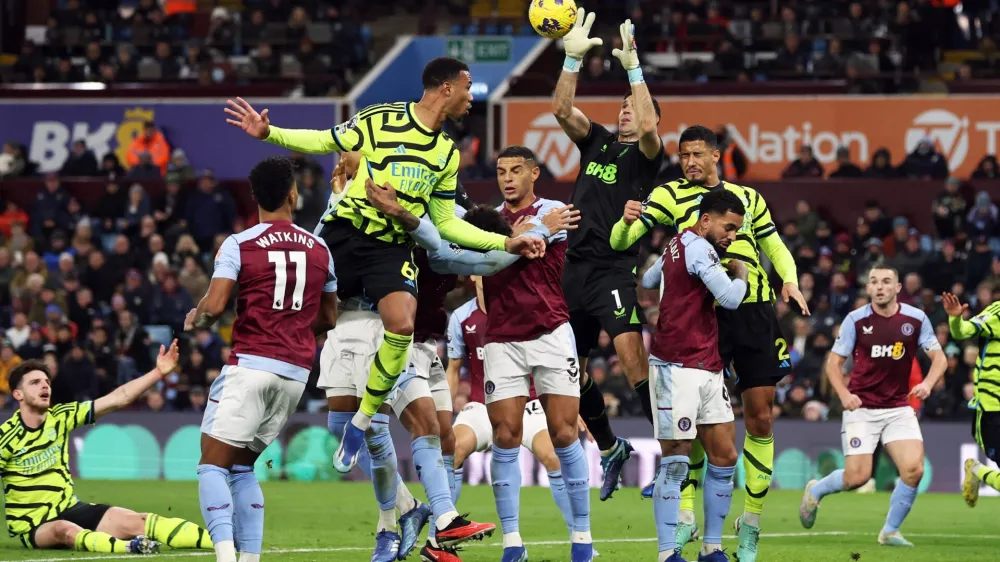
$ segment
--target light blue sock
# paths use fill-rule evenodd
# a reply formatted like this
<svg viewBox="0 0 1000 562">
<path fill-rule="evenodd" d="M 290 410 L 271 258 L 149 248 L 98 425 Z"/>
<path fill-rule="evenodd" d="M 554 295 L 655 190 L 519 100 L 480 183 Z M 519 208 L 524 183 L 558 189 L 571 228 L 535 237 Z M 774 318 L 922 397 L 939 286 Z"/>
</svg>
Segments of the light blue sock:
<svg viewBox="0 0 1000 562">
<path fill-rule="evenodd" d="M 582 445 L 577 441 L 566 447 L 554 449 L 559 458 L 563 477 L 567 485 L 567 491 L 572 508 L 574 520 L 574 528 L 576 532 L 590 534 L 590 501 L 589 470 Z"/>
<path fill-rule="evenodd" d="M 234 540 L 233 525 L 233 497 L 228 484 L 229 471 L 213 465 L 198 465 L 197 470 L 199 485 L 199 499 L 202 513 L 206 528 L 209 532 L 213 542 L 217 544 L 221 542 Z"/>
<path fill-rule="evenodd" d="M 571 502 L 566 487 L 561 471 L 548 472 L 549 485 L 552 496 L 563 517 L 568 529 L 571 534 L 575 529 Z"/>
<path fill-rule="evenodd" d="M 233 498 L 236 547 L 239 552 L 261 554 L 264 526 L 264 500 L 261 488 L 252 467 L 243 465 L 234 465 L 228 478 L 228 482 Z"/>
<path fill-rule="evenodd" d="M 882 530 L 883 533 L 890 533 L 898 531 L 904 520 L 908 514 L 917 496 L 918 492 L 917 488 L 909 486 L 901 481 L 900 481 L 893 491 L 890 501 L 890 505 L 885 524 Z"/>
<path fill-rule="evenodd" d="M 521 482 L 521 475 L 519 461 L 520 446 L 506 450 L 494 444 L 492 449 L 491 470 L 492 485 L 497 513 L 500 519 L 501 529 L 504 534 L 519 532 L 519 501 Z"/>
<path fill-rule="evenodd" d="M 818 501 L 827 495 L 837 493 L 843 490 L 843 481 L 844 469 L 839 469 L 832 472 L 814 484 L 810 491 L 814 499 Z"/>
<path fill-rule="evenodd" d="M 727 467 L 717 467 L 706 461 L 707 467 L 704 485 L 704 536 L 703 543 L 708 544 L 721 544 L 724 522 L 729 513 L 731 504 L 733 486 L 732 482 L 735 466 Z"/>
<path fill-rule="evenodd" d="M 672 553 L 676 548 L 676 527 L 678 522 L 681 499 L 681 486 L 687 477 L 689 468 L 689 457 L 685 455 L 675 455 L 661 458 L 660 466 L 654 488 L 654 518 L 656 525 L 658 544 L 658 553 Z"/>
<path fill-rule="evenodd" d="M 328 429 L 338 442 L 343 438 L 346 425 L 353 419 L 354 412 L 338 412 L 330 411 L 328 414 Z M 357 465 L 370 480 L 371 477 L 371 468 L 367 448 L 362 448 L 359 454 Z"/>
<path fill-rule="evenodd" d="M 414 465 L 420 480 L 424 488 L 436 522 L 438 518 L 447 513 L 456 511 L 451 498 L 451 489 L 445 469 L 442 457 L 440 438 L 436 436 L 423 436 L 413 439 L 411 446 Z"/>
<path fill-rule="evenodd" d="M 455 479 L 455 470 L 454 466 L 455 456 L 453 455 L 443 455 L 443 461 L 448 477 L 450 487 L 452 502 L 457 505 L 457 497 Z"/>
<path fill-rule="evenodd" d="M 374 489 L 375 496 L 382 511 L 394 509 L 396 504 L 397 485 L 400 479 L 397 470 L 397 459 L 391 435 L 389 429 L 389 418 L 387 414 L 378 413 L 373 417 L 372 422 L 366 434 L 365 439 L 370 459 L 368 463 Z M 365 460 L 359 455 L 359 465 Z"/>
<path fill-rule="evenodd" d="M 454 502 L 457 506 L 457 504 L 461 495 L 461 492 L 464 480 L 464 467 L 460 467 L 455 469 L 454 474 L 454 493 L 453 491 Z"/>
</svg>

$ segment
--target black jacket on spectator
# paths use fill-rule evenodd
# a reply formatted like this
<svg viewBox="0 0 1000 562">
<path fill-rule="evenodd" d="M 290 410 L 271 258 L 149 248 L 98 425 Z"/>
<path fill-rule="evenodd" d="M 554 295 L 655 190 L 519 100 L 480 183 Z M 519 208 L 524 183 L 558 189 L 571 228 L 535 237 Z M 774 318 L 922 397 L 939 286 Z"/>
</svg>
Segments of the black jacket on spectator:
<svg viewBox="0 0 1000 562">
<path fill-rule="evenodd" d="M 915 151 L 909 154 L 901 166 L 901 171 L 904 176 L 913 179 L 920 179 L 927 178 L 943 180 L 947 178 L 949 173 L 947 160 L 942 154 L 935 152 L 921 154 Z"/>
<path fill-rule="evenodd" d="M 813 159 L 806 163 L 799 159 L 795 159 L 782 173 L 782 178 L 823 178 L 824 172 L 822 165 L 817 160 Z"/>
<path fill-rule="evenodd" d="M 75 177 L 90 177 L 99 175 L 98 164 L 95 155 L 91 150 L 87 149 L 82 153 L 71 152 L 64 163 L 60 171 L 60 176 Z"/>
<path fill-rule="evenodd" d="M 143 284 L 134 290 L 125 290 L 123 295 L 126 300 L 128 309 L 135 313 L 138 318 L 138 322 L 143 325 L 152 323 L 153 295 L 152 289 L 147 284 Z M 193 306 L 187 309 L 189 311 Z"/>
<path fill-rule="evenodd" d="M 31 231 L 34 236 L 39 237 L 46 236 L 56 229 L 69 230 L 69 220 L 66 211 L 68 196 L 61 187 L 53 193 L 45 189 L 39 192 L 30 212 Z M 44 223 L 52 220 L 53 225 L 49 226 Z"/>
<path fill-rule="evenodd" d="M 119 329 L 115 336 L 114 340 L 116 347 L 134 360 L 139 374 L 143 374 L 151 369 L 153 362 L 149 347 L 149 337 L 146 331 L 142 327 L 134 326 L 131 330 Z"/>
<path fill-rule="evenodd" d="M 964 282 L 965 278 L 965 261 L 954 255 L 950 261 L 945 259 L 943 255 L 939 253 L 936 258 L 928 262 L 922 270 L 921 275 L 924 286 L 933 289 L 936 295 L 946 291 L 950 291 L 953 283 L 960 281 Z"/>
<path fill-rule="evenodd" d="M 852 163 L 846 163 L 840 165 L 837 170 L 831 173 L 829 177 L 832 178 L 858 178 L 863 177 L 864 174 L 861 168 Z"/>
<path fill-rule="evenodd" d="M 81 276 L 81 281 L 83 285 L 89 287 L 93 292 L 95 301 L 105 303 L 109 303 L 114 292 L 117 281 L 115 273 L 107 262 L 98 269 L 93 269 L 88 266 Z"/>
<path fill-rule="evenodd" d="M 978 244 L 968 255 L 966 262 L 966 273 L 965 282 L 966 288 L 969 293 L 974 293 L 976 286 L 989 275 L 994 257 L 988 246 L 984 244 Z"/>
<path fill-rule="evenodd" d="M 191 233 L 200 248 L 204 251 L 211 251 L 213 240 L 217 234 L 231 231 L 234 222 L 237 217 L 236 206 L 230 194 L 220 187 L 216 187 L 212 193 L 206 193 L 200 190 L 196 190 L 192 192 L 186 206 L 186 220 Z"/>
<path fill-rule="evenodd" d="M 153 297 L 151 312 L 151 321 L 156 324 L 172 326 L 176 330 L 182 329 L 184 321 L 186 315 L 195 305 L 190 295 L 183 288 L 179 288 L 171 295 L 161 289 L 157 289 Z"/>
<path fill-rule="evenodd" d="M 74 401 L 81 401 L 92 400 L 100 397 L 100 386 L 95 366 L 85 354 L 81 359 L 74 359 L 71 354 L 66 357 L 59 370 L 60 376 L 56 378 L 67 385 L 67 391 L 71 393 Z"/>
<path fill-rule="evenodd" d="M 106 193 L 102 195 L 98 203 L 96 216 L 101 220 L 105 230 L 109 232 L 114 231 L 116 222 L 120 218 L 124 217 L 127 204 L 127 196 L 120 187 L 116 193 Z"/>
</svg>

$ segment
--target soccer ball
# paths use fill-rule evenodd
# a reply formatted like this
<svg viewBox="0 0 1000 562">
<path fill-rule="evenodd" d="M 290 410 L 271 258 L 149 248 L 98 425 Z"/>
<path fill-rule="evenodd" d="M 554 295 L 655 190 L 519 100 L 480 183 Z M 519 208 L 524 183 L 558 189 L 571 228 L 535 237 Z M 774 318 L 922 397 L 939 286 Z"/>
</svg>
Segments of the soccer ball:
<svg viewBox="0 0 1000 562">
<path fill-rule="evenodd" d="M 577 20 L 577 8 L 575 0 L 532 0 L 529 9 L 529 20 L 534 30 L 540 35 L 547 38 L 557 39 L 566 35 Z"/>
</svg>

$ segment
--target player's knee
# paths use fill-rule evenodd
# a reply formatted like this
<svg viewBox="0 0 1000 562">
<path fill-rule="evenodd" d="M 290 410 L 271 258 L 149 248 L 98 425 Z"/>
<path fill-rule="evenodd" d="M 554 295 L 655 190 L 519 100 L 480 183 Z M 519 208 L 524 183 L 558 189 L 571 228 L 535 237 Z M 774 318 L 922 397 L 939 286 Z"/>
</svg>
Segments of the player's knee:
<svg viewBox="0 0 1000 562">
<path fill-rule="evenodd" d="M 735 447 L 727 447 L 719 450 L 707 452 L 708 462 L 713 465 L 719 467 L 730 467 L 736 465 L 738 458 L 738 454 Z"/>
<path fill-rule="evenodd" d="M 871 477 L 871 468 L 858 468 L 856 469 L 846 469 L 843 476 L 843 485 L 847 490 L 851 490 L 859 488 L 868 482 Z"/>
<path fill-rule="evenodd" d="M 76 525 L 66 521 L 56 521 L 51 524 L 53 524 L 52 535 L 59 544 L 72 547 L 74 545 L 77 533 L 82 529 Z"/>
<path fill-rule="evenodd" d="M 411 316 L 397 314 L 392 316 L 394 317 L 384 319 L 384 327 L 387 332 L 401 336 L 412 336 L 414 332 L 414 318 Z"/>
<path fill-rule="evenodd" d="M 575 422 L 571 424 L 562 424 L 558 427 L 550 427 L 549 432 L 554 447 L 559 448 L 567 447 L 579 440 L 579 431 Z"/>
<path fill-rule="evenodd" d="M 756 437 L 766 437 L 772 434 L 772 425 L 773 421 L 771 407 L 757 408 L 752 411 L 744 410 L 744 415 L 747 432 Z"/>
<path fill-rule="evenodd" d="M 520 428 L 515 428 L 506 423 L 494 424 L 493 430 L 494 434 L 494 441 L 497 446 L 501 448 L 508 449 L 520 447 L 522 436 L 522 432 Z"/>
<path fill-rule="evenodd" d="M 922 479 L 924 474 L 924 468 L 922 463 L 909 466 L 900 471 L 900 477 L 903 482 L 910 487 L 914 487 L 918 485 Z"/>
</svg>

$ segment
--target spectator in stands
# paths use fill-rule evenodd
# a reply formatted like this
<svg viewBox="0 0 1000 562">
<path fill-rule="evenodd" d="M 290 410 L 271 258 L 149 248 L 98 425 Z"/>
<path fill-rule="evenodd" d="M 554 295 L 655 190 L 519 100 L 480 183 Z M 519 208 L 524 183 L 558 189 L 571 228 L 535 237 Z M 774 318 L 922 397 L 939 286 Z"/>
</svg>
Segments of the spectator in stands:
<svg viewBox="0 0 1000 562">
<path fill-rule="evenodd" d="M 191 233 L 198 246 L 204 249 L 211 249 L 214 237 L 220 233 L 233 231 L 233 226 L 237 217 L 235 204 L 231 196 L 225 189 L 218 186 L 213 173 L 209 169 L 202 172 L 198 182 L 198 189 L 191 195 L 186 207 L 186 222 Z"/>
<path fill-rule="evenodd" d="M 197 385 L 196 386 L 192 386 L 188 393 L 188 405 L 187 410 L 198 413 L 203 412 L 205 407 L 207 398 L 205 392 L 204 387 Z"/>
<path fill-rule="evenodd" d="M 125 215 L 125 210 L 128 204 L 127 196 L 122 192 L 120 186 L 117 181 L 111 180 L 106 183 L 105 189 L 105 193 L 98 202 L 97 217 L 101 223 L 104 234 L 118 232 L 118 219 Z"/>
<path fill-rule="evenodd" d="M 181 67 L 177 57 L 173 52 L 170 42 L 164 41 L 157 42 L 154 60 L 159 64 L 161 80 L 175 80 L 179 79 L 180 71 Z"/>
<path fill-rule="evenodd" d="M 101 167 L 101 175 L 112 181 L 119 177 L 123 176 L 125 172 L 124 168 L 122 167 L 118 158 L 114 153 L 110 152 L 103 157 Z"/>
<path fill-rule="evenodd" d="M 803 144 L 800 148 L 798 158 L 787 167 L 782 174 L 782 178 L 823 178 L 824 172 L 822 165 L 815 159 L 812 149 L 810 145 Z"/>
<path fill-rule="evenodd" d="M 133 45 L 127 44 L 119 44 L 114 61 L 116 79 L 121 81 L 130 82 L 138 81 L 138 63 L 135 56 Z"/>
<path fill-rule="evenodd" d="M 139 224 L 143 217 L 150 215 L 151 209 L 149 198 L 144 188 L 141 184 L 136 183 L 131 186 L 129 191 L 124 215 L 118 221 L 118 231 L 130 236 L 134 235 L 138 230 Z"/>
<path fill-rule="evenodd" d="M 98 175 L 98 166 L 96 158 L 93 152 L 87 146 L 84 140 L 78 140 L 73 143 L 72 150 L 63 165 L 60 171 L 60 175 L 64 176 L 89 177 Z"/>
<path fill-rule="evenodd" d="M 129 270 L 125 276 L 124 298 L 128 309 L 135 314 L 138 323 L 143 324 L 149 324 L 151 321 L 153 304 L 153 291 L 144 281 L 142 273 L 137 269 L 134 268 Z"/>
<path fill-rule="evenodd" d="M 938 153 L 931 137 L 924 137 L 918 143 L 915 149 L 908 155 L 901 166 L 902 175 L 911 179 L 936 179 L 943 180 L 947 178 L 949 173 L 947 160 L 943 154 Z"/>
<path fill-rule="evenodd" d="M 847 60 L 842 51 L 842 45 L 840 39 L 832 38 L 827 45 L 827 51 L 820 60 L 816 62 L 814 68 L 816 74 L 825 77 L 840 77 L 844 75 L 846 68 Z"/>
<path fill-rule="evenodd" d="M 31 211 L 32 236 L 44 240 L 57 228 L 68 229 L 68 222 L 67 207 L 68 195 L 61 186 L 59 178 L 55 173 L 49 173 L 45 179 L 45 189 L 38 193 Z"/>
<path fill-rule="evenodd" d="M 998 208 L 992 201 L 989 195 L 986 191 L 981 191 L 976 195 L 973 207 L 970 210 L 966 218 L 967 224 L 967 231 L 971 237 L 982 236 L 993 237 L 998 235 L 998 225 L 1000 225 L 1000 216 L 998 216 Z"/>
<path fill-rule="evenodd" d="M 896 253 L 890 262 L 897 270 L 901 276 L 905 276 L 911 273 L 916 273 L 920 271 L 928 259 L 928 254 L 921 249 L 919 234 L 915 229 L 910 229 L 909 236 L 905 243 Z"/>
<path fill-rule="evenodd" d="M 884 147 L 876 150 L 872 156 L 872 163 L 865 171 L 865 177 L 887 179 L 899 177 L 899 172 L 892 164 L 890 151 Z"/>
<path fill-rule="evenodd" d="M 0 216 L 0 240 L 9 239 L 12 235 L 12 227 L 14 223 L 28 224 L 29 219 L 28 214 L 21 209 L 12 201 L 7 201 L 4 212 Z"/>
<path fill-rule="evenodd" d="M 803 237 L 806 243 L 812 245 L 816 244 L 816 233 L 820 219 L 819 215 L 812 209 L 810 203 L 803 199 L 796 202 L 796 217 L 795 222 L 798 234 Z"/>
<path fill-rule="evenodd" d="M 934 225 L 939 238 L 954 238 L 956 234 L 964 229 L 966 210 L 966 200 L 959 191 L 961 187 L 961 181 L 951 176 L 945 183 L 945 190 L 937 196 L 932 205 Z"/>
<path fill-rule="evenodd" d="M 884 238 L 888 236 L 892 230 L 894 224 L 886 214 L 877 200 L 868 200 L 865 205 L 864 219 L 867 223 L 871 236 L 879 238 Z"/>
<path fill-rule="evenodd" d="M 807 65 L 811 64 L 810 53 L 801 46 L 799 36 L 793 32 L 785 37 L 785 41 L 774 62 L 775 68 L 785 73 L 789 73 L 793 72 L 802 73 L 806 71 Z"/>
<path fill-rule="evenodd" d="M 2 154 L 0 154 L 0 177 L 16 177 L 30 175 L 27 169 L 27 162 L 25 158 L 23 149 L 19 143 L 11 141 L 4 144 Z"/>
<path fill-rule="evenodd" d="M 107 265 L 104 254 L 100 251 L 95 250 L 90 253 L 88 257 L 88 266 L 84 271 L 81 278 L 85 286 L 90 287 L 94 294 L 95 299 L 99 302 L 106 303 L 110 302 L 115 286 L 119 278 L 115 277 L 115 272 Z"/>
<path fill-rule="evenodd" d="M 139 165 L 142 160 L 141 155 L 145 153 L 149 156 L 149 162 L 160 169 L 159 175 L 165 174 L 170 157 L 170 148 L 162 132 L 158 131 L 155 124 L 151 121 L 147 121 L 144 125 L 143 133 L 134 138 L 128 150 L 127 158 L 130 168 Z"/>
<path fill-rule="evenodd" d="M 892 221 L 892 236 L 885 238 L 883 251 L 888 258 L 894 258 L 896 254 L 902 250 L 911 235 L 911 230 L 915 233 L 915 229 L 911 229 L 910 223 L 906 217 L 898 216 Z"/>
<path fill-rule="evenodd" d="M 720 159 L 718 165 L 720 179 L 735 182 L 740 181 L 747 173 L 749 166 L 749 161 L 744 153 L 729 135 L 728 128 L 722 125 L 717 125 L 715 132 L 717 137 L 720 154 Z"/>
<path fill-rule="evenodd" d="M 953 280 L 965 280 L 965 262 L 957 252 L 954 241 L 950 239 L 945 239 L 937 256 L 928 262 L 922 273 L 925 285 L 934 290 L 934 294 L 939 294 L 950 289 Z"/>
<path fill-rule="evenodd" d="M 850 152 L 848 148 L 843 146 L 837 148 L 836 155 L 838 164 L 838 168 L 830 174 L 830 178 L 844 179 L 845 178 L 859 178 L 863 176 L 863 172 L 860 167 L 853 163 L 850 158 Z"/>
<path fill-rule="evenodd" d="M 975 287 L 990 274 L 995 255 L 991 250 L 989 238 L 985 235 L 980 235 L 973 238 L 973 246 L 966 259 L 966 270 L 964 282 L 965 287 Z"/>
<path fill-rule="evenodd" d="M 1000 166 L 995 155 L 989 154 L 984 156 L 971 176 L 972 179 L 992 179 L 990 180 L 1000 179 Z"/>
<path fill-rule="evenodd" d="M 83 70 L 86 79 L 91 81 L 99 79 L 101 75 L 101 67 L 105 62 L 100 44 L 101 39 L 94 39 L 88 43 L 85 49 L 85 56 Z"/>
<path fill-rule="evenodd" d="M 184 260 L 178 280 L 179 283 L 194 301 L 199 301 L 207 291 L 209 281 L 208 277 L 195 257 L 191 256 L 187 256 Z"/>
<path fill-rule="evenodd" d="M 167 174 L 174 174 L 173 178 L 180 182 L 189 181 L 195 179 L 195 172 L 193 167 L 187 158 L 185 150 L 176 147 L 172 152 L 170 161 L 168 165 Z"/>
<path fill-rule="evenodd" d="M 184 288 L 179 285 L 175 274 L 171 272 L 165 276 L 162 284 L 155 292 L 152 308 L 152 323 L 171 326 L 176 331 L 182 331 L 185 316 L 195 305 L 194 301 Z"/>
<path fill-rule="evenodd" d="M 252 62 L 255 72 L 258 77 L 277 77 L 281 75 L 281 63 L 280 58 L 273 50 L 270 44 L 266 42 L 261 42 L 252 56 Z"/>
<path fill-rule="evenodd" d="M 63 56 L 58 59 L 54 70 L 46 77 L 47 81 L 55 83 L 73 83 L 82 81 L 84 77 L 82 70 L 73 64 L 72 60 L 67 56 Z"/>
<path fill-rule="evenodd" d="M 15 347 L 10 339 L 4 338 L 0 344 L 0 375 L 0 408 L 4 405 L 10 394 L 10 389 L 8 383 L 9 371 L 22 362 L 22 358 L 15 352 Z"/>
<path fill-rule="evenodd" d="M 5 341 L 9 341 L 15 350 L 19 350 L 29 339 L 31 328 L 28 322 L 27 315 L 21 311 L 16 311 L 13 315 L 12 326 L 4 332 Z"/>
<path fill-rule="evenodd" d="M 78 260 L 85 262 L 91 252 L 95 249 L 94 242 L 93 231 L 89 220 L 84 220 L 77 223 L 71 242 L 71 247 Z"/>
</svg>

